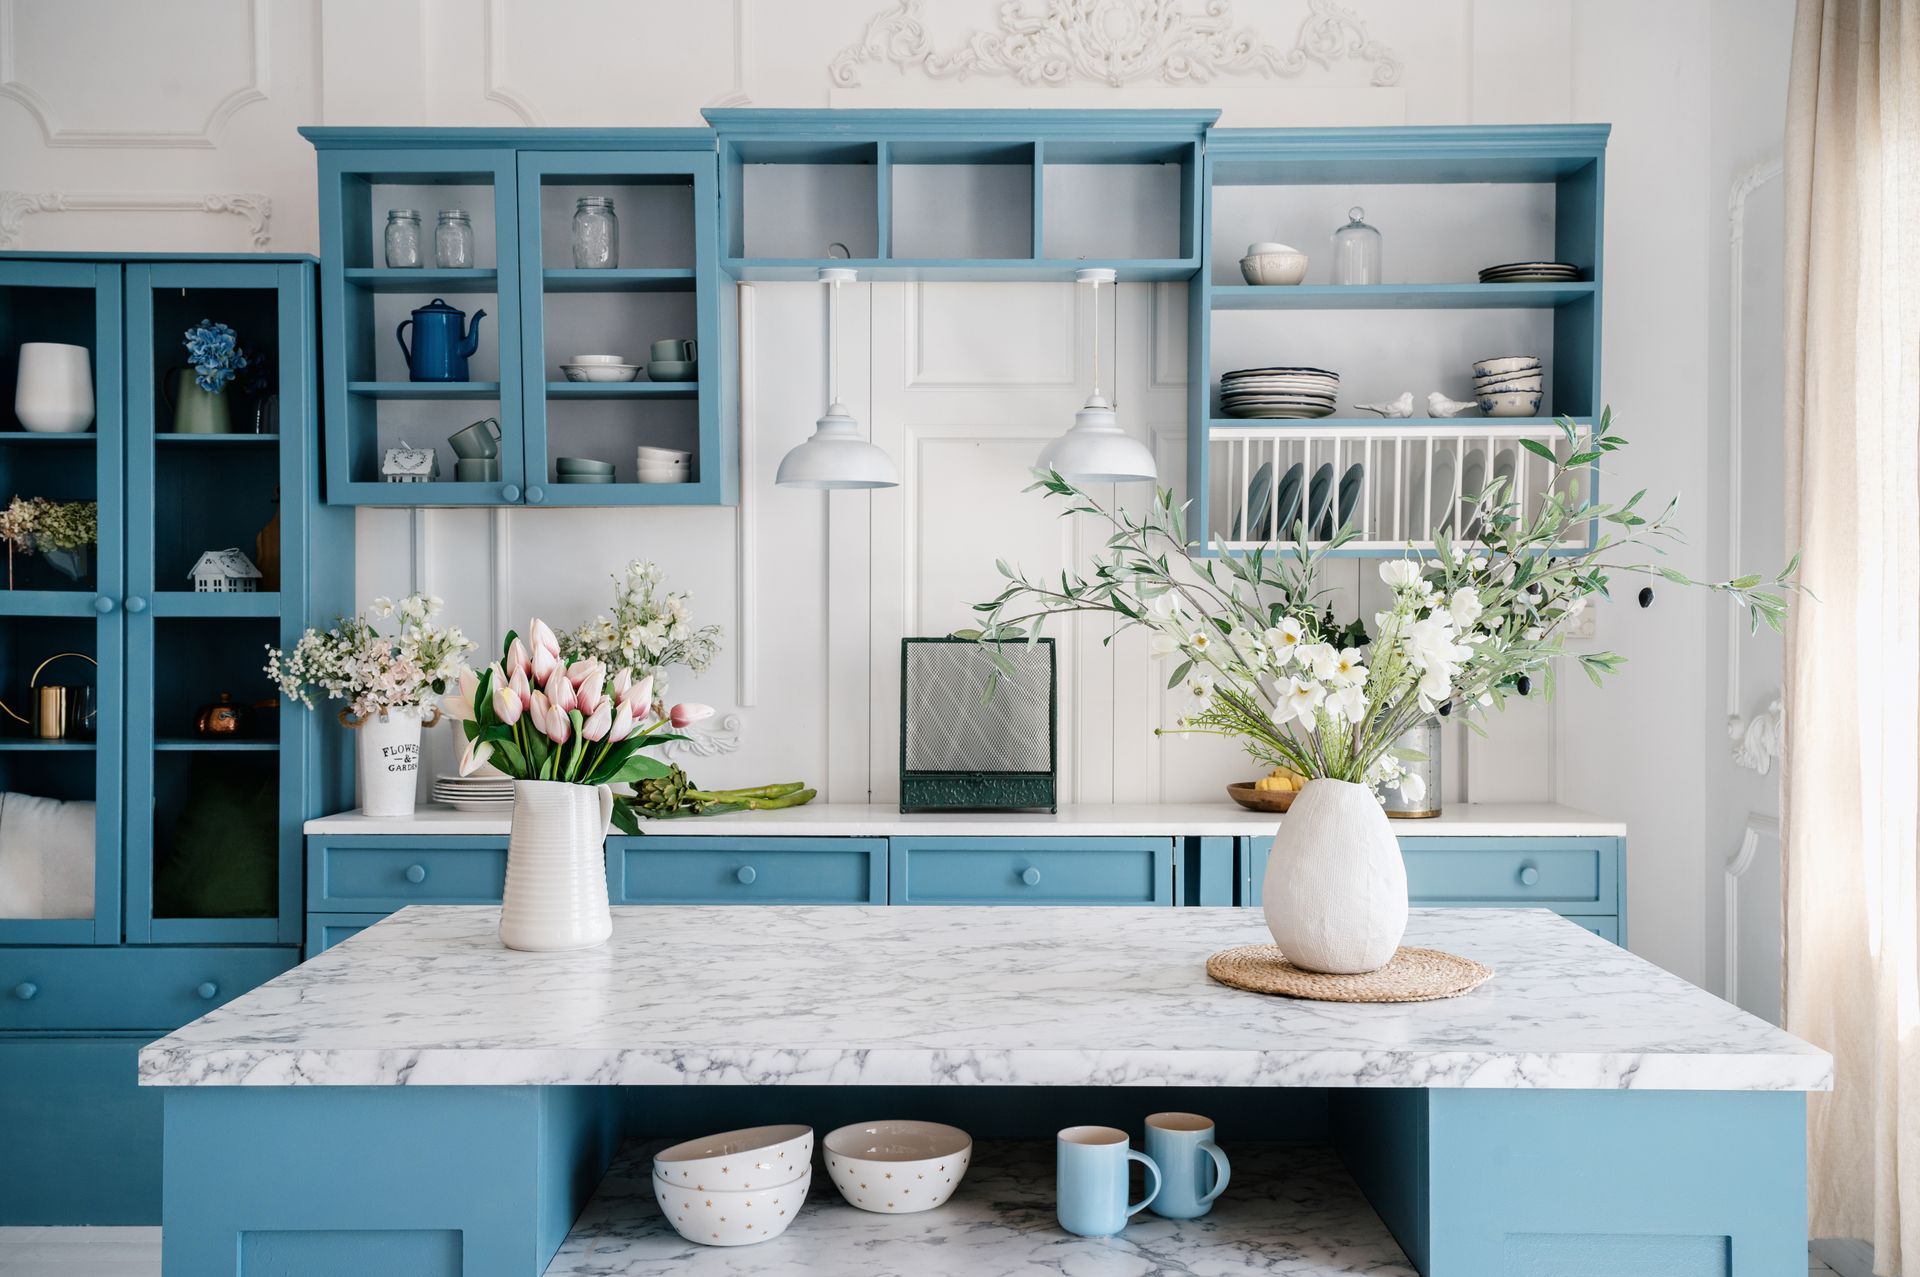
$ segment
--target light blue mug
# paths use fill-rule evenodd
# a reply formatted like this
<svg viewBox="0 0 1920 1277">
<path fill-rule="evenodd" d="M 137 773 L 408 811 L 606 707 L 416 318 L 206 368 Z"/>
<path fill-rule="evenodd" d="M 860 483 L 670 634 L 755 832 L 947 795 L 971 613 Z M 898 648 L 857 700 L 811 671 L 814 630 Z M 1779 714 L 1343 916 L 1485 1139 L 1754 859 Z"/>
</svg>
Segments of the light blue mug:
<svg viewBox="0 0 1920 1277">
<path fill-rule="evenodd" d="M 1159 1193 L 1152 1200 L 1153 1212 L 1171 1219 L 1191 1219 L 1207 1215 L 1213 1202 L 1228 1186 L 1231 1164 L 1214 1139 L 1215 1127 L 1211 1120 L 1193 1113 L 1167 1112 L 1150 1115 L 1146 1120 L 1145 1141 L 1147 1152 L 1163 1175 Z"/>
<path fill-rule="evenodd" d="M 1149 1205 L 1161 1189 L 1161 1171 L 1151 1158 L 1130 1148 L 1128 1134 L 1112 1127 L 1078 1126 L 1057 1133 L 1057 1218 L 1062 1227 L 1073 1234 L 1091 1237 L 1111 1236 L 1122 1231 L 1130 1217 Z M 1128 1204 L 1129 1162 L 1138 1161 L 1146 1168 L 1152 1185 L 1146 1196 L 1137 1203 Z"/>
</svg>

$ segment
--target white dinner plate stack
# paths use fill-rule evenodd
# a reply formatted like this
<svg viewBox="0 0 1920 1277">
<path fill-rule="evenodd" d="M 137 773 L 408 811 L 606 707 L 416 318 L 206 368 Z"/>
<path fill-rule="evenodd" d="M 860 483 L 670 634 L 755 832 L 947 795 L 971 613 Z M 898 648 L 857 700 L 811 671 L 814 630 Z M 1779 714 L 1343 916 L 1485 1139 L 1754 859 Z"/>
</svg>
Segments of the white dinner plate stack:
<svg viewBox="0 0 1920 1277">
<path fill-rule="evenodd" d="M 1334 411 L 1339 383 L 1339 374 L 1313 367 L 1269 367 L 1225 372 L 1221 379 L 1221 403 L 1226 416 L 1238 418 L 1284 418 L 1303 419 L 1326 417 Z"/>
<path fill-rule="evenodd" d="M 513 803 L 513 780 L 504 776 L 462 776 L 455 774 L 443 774 L 434 778 L 431 797 L 437 802 L 444 803 L 462 811 L 489 813 L 505 813 L 510 811 Z"/>
<path fill-rule="evenodd" d="M 1479 270 L 1480 283 L 1555 283 L 1576 282 L 1580 280 L 1580 268 L 1572 264 L 1551 262 L 1518 262 L 1492 266 Z"/>
</svg>

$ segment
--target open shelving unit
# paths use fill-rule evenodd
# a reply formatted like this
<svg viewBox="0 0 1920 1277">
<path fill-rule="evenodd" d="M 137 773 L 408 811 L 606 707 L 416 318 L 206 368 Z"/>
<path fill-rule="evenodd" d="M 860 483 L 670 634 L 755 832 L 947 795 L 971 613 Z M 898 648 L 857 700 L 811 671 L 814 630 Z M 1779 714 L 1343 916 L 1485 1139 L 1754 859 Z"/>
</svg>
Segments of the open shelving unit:
<svg viewBox="0 0 1920 1277">
<path fill-rule="evenodd" d="M 1506 474 L 1528 510 L 1538 509 L 1547 466 L 1520 444 L 1531 439 L 1568 454 L 1558 417 L 1588 432 L 1599 411 L 1605 125 L 1452 128 L 1212 130 L 1205 159 L 1207 262 L 1189 286 L 1189 524 L 1230 554 L 1294 538 L 1281 524 L 1289 504 L 1299 517 L 1317 513 L 1316 486 L 1331 513 L 1308 521 L 1309 543 L 1328 539 L 1341 520 L 1343 482 L 1350 484 L 1356 537 L 1340 553 L 1381 556 L 1432 547 L 1434 529 L 1470 534 L 1468 501 L 1496 474 Z M 1220 410 L 1219 376 L 1235 368 L 1304 365 L 1342 374 L 1334 416 L 1314 420 L 1233 419 Z M 1470 401 L 1474 359 L 1537 354 L 1546 366 L 1545 397 L 1539 418 L 1427 417 L 1427 392 Z M 1355 205 L 1384 233 L 1384 284 L 1330 284 L 1325 235 Z M 1237 262 L 1246 243 L 1264 240 L 1292 242 L 1310 255 L 1308 280 L 1293 287 L 1244 284 Z M 1482 284 L 1477 270 L 1500 262 L 1549 259 L 1578 265 L 1582 279 L 1565 283 Z M 1413 390 L 1415 417 L 1387 420 L 1359 414 L 1355 403 L 1390 401 Z"/>
</svg>

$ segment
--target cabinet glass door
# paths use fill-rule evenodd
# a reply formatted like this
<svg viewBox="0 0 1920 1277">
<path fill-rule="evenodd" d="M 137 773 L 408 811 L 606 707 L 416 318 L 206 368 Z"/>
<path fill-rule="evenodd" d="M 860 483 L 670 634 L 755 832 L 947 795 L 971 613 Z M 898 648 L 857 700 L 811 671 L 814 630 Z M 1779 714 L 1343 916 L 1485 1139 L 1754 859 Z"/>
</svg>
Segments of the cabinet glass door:
<svg viewBox="0 0 1920 1277">
<path fill-rule="evenodd" d="M 174 263 L 128 267 L 127 936 L 133 942 L 290 942 L 298 939 L 298 820 L 291 804 L 300 791 L 301 724 L 264 673 L 267 648 L 283 643 L 283 604 L 300 617 L 298 541 L 291 570 L 281 555 L 283 499 L 300 502 L 303 446 L 309 436 L 311 267 L 295 263 Z M 230 379 L 219 366 L 229 343 L 238 353 Z"/>
<path fill-rule="evenodd" d="M 120 767 L 123 724 L 121 270 L 118 264 L 0 259 L 0 510 L 4 510 L 5 588 L 0 591 L 0 829 L 0 944 L 113 944 L 120 940 Z"/>
</svg>

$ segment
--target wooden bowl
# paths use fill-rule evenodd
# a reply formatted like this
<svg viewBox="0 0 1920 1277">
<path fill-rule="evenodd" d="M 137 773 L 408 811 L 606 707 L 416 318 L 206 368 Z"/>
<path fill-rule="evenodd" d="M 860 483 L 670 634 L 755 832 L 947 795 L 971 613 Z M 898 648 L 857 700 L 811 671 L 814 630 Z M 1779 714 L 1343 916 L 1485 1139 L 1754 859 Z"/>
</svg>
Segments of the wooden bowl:
<svg viewBox="0 0 1920 1277">
<path fill-rule="evenodd" d="M 1245 809 L 1266 813 L 1282 813 L 1288 810 L 1298 791 L 1264 791 L 1256 789 L 1253 781 L 1227 785 L 1227 792 L 1232 799 Z"/>
</svg>

